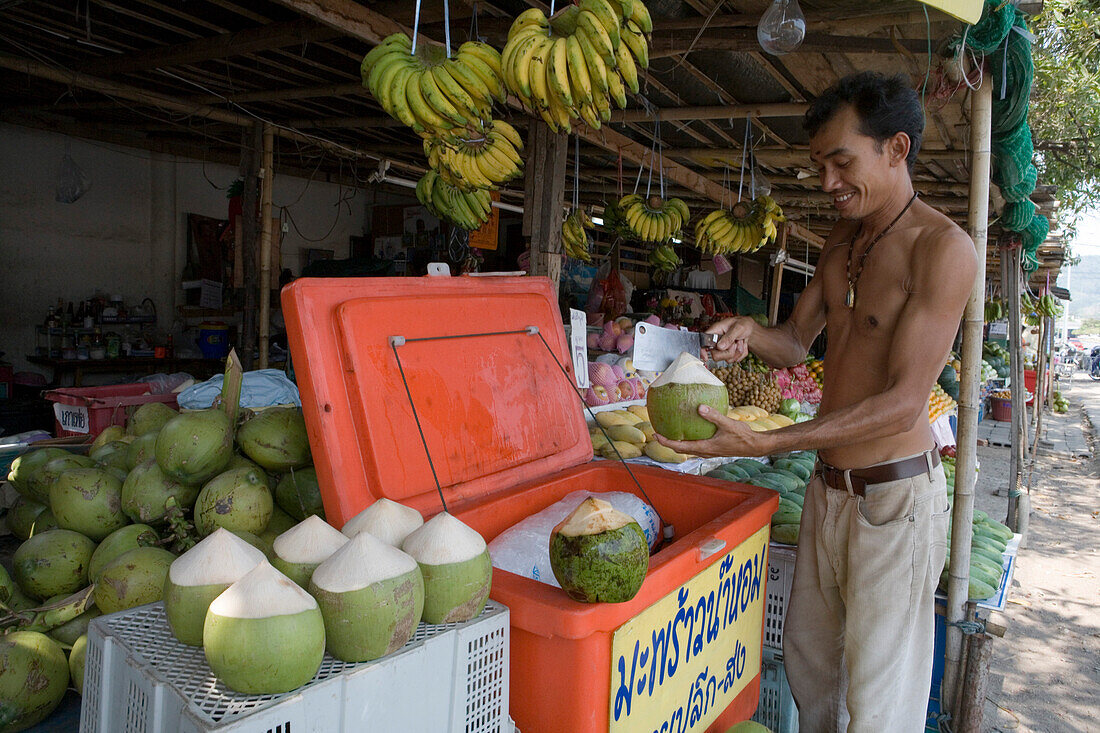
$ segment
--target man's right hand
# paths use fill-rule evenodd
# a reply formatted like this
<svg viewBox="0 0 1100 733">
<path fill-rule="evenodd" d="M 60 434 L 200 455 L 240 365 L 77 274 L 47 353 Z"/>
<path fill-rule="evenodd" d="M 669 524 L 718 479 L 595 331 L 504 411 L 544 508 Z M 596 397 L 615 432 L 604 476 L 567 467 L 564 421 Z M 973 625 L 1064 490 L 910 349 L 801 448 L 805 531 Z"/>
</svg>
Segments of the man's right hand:
<svg viewBox="0 0 1100 733">
<path fill-rule="evenodd" d="M 708 358 L 717 361 L 738 362 L 747 356 L 749 349 L 749 340 L 756 323 L 751 317 L 732 317 L 717 322 L 707 329 L 707 333 L 717 334 L 719 338 L 716 347 L 703 354 L 704 360 Z"/>
</svg>

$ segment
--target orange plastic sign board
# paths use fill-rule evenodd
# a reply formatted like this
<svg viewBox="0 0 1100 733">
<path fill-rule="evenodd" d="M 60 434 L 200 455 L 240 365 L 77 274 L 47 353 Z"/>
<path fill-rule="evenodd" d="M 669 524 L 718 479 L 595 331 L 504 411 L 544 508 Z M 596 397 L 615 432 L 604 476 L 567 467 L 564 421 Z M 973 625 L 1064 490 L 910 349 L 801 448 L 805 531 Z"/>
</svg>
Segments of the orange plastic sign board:
<svg viewBox="0 0 1100 733">
<path fill-rule="evenodd" d="M 971 25 L 977 23 L 981 16 L 983 8 L 983 0 L 921 0 L 924 4 L 938 9 L 958 19 Z"/>
<path fill-rule="evenodd" d="M 421 278 L 300 278 L 282 290 L 282 302 L 297 379 L 327 517 L 337 528 L 380 496 L 407 504 L 429 516 L 442 509 L 432 469 L 450 506 L 588 461 L 593 451 L 574 384 L 573 368 L 555 296 L 548 279 L 524 277 L 476 278 L 427 277 Z"/>
<path fill-rule="evenodd" d="M 486 250 L 495 251 L 498 247 L 498 235 L 500 216 L 500 210 L 495 206 L 490 209 L 489 218 L 481 227 L 469 233 L 468 243 L 470 247 Z M 500 193 L 493 190 L 490 194 L 493 201 L 499 201 Z"/>
</svg>

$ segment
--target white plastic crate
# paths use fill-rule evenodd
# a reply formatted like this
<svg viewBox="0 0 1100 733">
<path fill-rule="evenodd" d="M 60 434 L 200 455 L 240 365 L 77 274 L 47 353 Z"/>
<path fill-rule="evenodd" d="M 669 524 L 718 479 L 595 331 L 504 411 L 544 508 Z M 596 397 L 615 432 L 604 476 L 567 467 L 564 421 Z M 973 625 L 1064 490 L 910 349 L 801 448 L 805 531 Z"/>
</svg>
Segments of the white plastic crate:
<svg viewBox="0 0 1100 733">
<path fill-rule="evenodd" d="M 792 587 L 797 547 L 771 542 L 769 546 L 768 574 L 766 588 L 764 631 L 763 641 L 764 647 L 782 651 L 783 625 Z"/>
<path fill-rule="evenodd" d="M 785 673 L 782 652 L 765 648 L 760 673 L 760 695 L 757 709 L 752 720 L 764 725 L 776 733 L 798 733 L 798 714 Z"/>
<path fill-rule="evenodd" d="M 369 663 L 344 663 L 326 654 L 315 679 L 293 692 L 277 695 L 243 695 L 228 690 L 210 671 L 202 649 L 181 644 L 170 633 L 162 602 L 95 619 L 89 629 L 80 733 L 324 733 L 374 731 L 409 733 L 512 733 L 513 727 L 508 716 L 509 676 L 509 614 L 507 608 L 490 600 L 481 615 L 468 622 L 436 625 L 420 624 L 411 640 L 400 651 Z"/>
</svg>

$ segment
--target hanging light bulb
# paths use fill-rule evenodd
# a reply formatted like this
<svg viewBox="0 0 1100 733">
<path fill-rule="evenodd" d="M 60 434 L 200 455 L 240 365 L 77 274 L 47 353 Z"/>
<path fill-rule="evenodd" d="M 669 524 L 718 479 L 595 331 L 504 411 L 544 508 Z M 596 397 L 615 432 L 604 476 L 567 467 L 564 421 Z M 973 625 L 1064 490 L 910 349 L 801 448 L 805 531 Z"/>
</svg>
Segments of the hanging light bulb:
<svg viewBox="0 0 1100 733">
<path fill-rule="evenodd" d="M 805 19 L 797 0 L 775 0 L 764 13 L 759 21 L 757 35 L 759 44 L 765 51 L 774 55 L 781 55 L 789 53 L 797 49 L 805 38 Z"/>
</svg>

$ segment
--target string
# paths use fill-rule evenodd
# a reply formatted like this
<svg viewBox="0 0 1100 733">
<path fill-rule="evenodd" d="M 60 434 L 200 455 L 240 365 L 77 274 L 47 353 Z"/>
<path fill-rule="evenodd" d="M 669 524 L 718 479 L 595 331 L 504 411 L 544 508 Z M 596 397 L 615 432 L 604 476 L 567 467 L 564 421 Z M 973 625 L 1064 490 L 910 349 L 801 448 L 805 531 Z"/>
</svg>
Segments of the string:
<svg viewBox="0 0 1100 733">
<path fill-rule="evenodd" d="M 921 91 L 921 101 L 922 111 L 925 107 L 925 99 L 926 91 L 929 79 L 932 61 L 932 44 L 930 22 L 929 16 L 926 5 L 922 3 L 922 7 L 926 23 L 927 54 L 926 67 L 926 72 Z"/>
<path fill-rule="evenodd" d="M 742 158 L 739 178 L 738 201 L 740 202 L 742 198 L 746 157 L 748 149 L 748 143 L 750 131 L 749 130 L 750 125 L 748 119 L 746 119 L 745 132 L 743 142 Z"/>
<path fill-rule="evenodd" d="M 576 211 L 579 207 L 579 158 L 580 154 L 579 135 L 575 136 L 574 165 L 573 207 Z"/>
<path fill-rule="evenodd" d="M 413 31 L 411 49 L 411 54 L 415 54 L 418 40 L 418 29 L 421 7 L 421 0 L 416 0 L 415 2 Z"/>
<path fill-rule="evenodd" d="M 449 12 L 449 0 L 444 0 L 443 6 L 444 10 L 445 40 L 446 57 L 451 58 L 451 42 L 450 35 Z"/>
<path fill-rule="evenodd" d="M 478 23 L 478 4 L 477 0 L 472 3 L 472 9 L 471 24 L 469 34 L 469 40 L 474 41 L 478 41 L 480 37 Z"/>
</svg>

